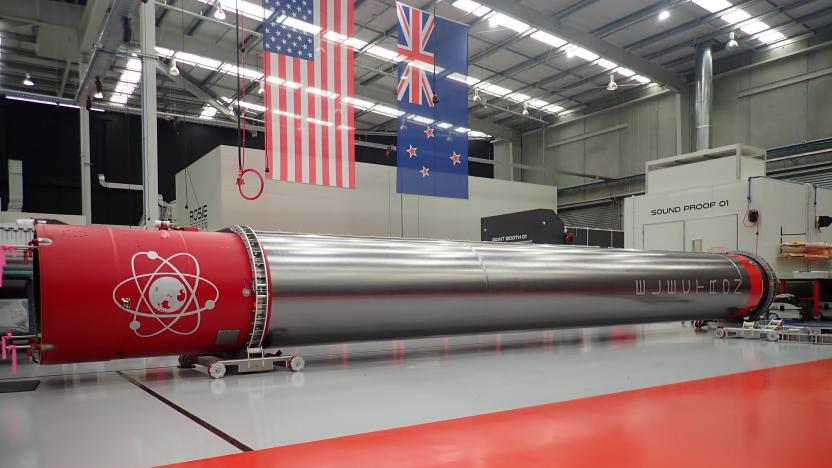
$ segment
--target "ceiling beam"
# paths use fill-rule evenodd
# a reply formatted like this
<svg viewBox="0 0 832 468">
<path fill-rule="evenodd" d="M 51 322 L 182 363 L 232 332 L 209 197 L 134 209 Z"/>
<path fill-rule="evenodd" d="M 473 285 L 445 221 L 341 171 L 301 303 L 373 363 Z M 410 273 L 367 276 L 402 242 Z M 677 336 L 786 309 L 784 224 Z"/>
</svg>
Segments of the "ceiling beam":
<svg viewBox="0 0 832 468">
<path fill-rule="evenodd" d="M 709 14 L 670 29 L 646 39 L 638 41 L 623 48 L 629 51 L 685 31 L 702 24 L 717 20 L 721 16 L 744 7 L 750 6 L 764 0 L 750 0 L 718 12 Z M 590 33 L 602 38 L 617 31 L 622 27 L 633 24 L 640 18 L 646 18 L 660 10 L 662 6 L 669 8 L 685 0 L 670 0 L 663 6 L 660 2 L 594 30 Z M 696 42 L 713 39 L 730 31 L 738 29 L 741 23 L 736 23 L 732 25 L 727 24 L 706 35 L 645 56 L 647 60 L 655 59 L 672 52 L 692 46 Z M 579 71 L 593 67 L 590 63 L 586 63 L 547 78 L 538 83 L 540 86 L 555 82 Z M 591 82 L 602 76 L 606 77 L 610 73 L 605 70 L 558 88 L 561 92 Z M 789 9 L 796 8 L 818 0 L 798 0 L 790 4 L 754 18 L 763 20 Z M 691 60 L 691 56 L 686 56 L 660 65 L 666 69 L 671 69 L 681 61 Z M 527 63 L 521 63 L 504 72 L 508 74 L 515 73 L 525 67 Z M 566 97 L 580 103 L 579 98 L 595 90 L 590 90 Z"/>
<path fill-rule="evenodd" d="M 599 0 L 580 0 L 568 7 L 560 11 L 553 16 L 554 21 L 560 21 L 595 3 Z"/>
<path fill-rule="evenodd" d="M 234 49 L 220 48 L 212 41 L 195 36 L 176 37 L 171 34 L 158 35 L 160 46 L 176 50 L 182 49 L 184 39 L 184 51 L 230 63 L 234 63 L 235 58 Z M 355 95 L 394 107 L 396 106 L 396 100 L 393 92 L 376 86 L 372 87 L 360 84 L 359 79 L 356 73 Z M 513 130 L 477 118 L 469 117 L 469 127 L 502 138 L 512 140 L 517 138 L 519 134 Z M 247 58 L 249 62 L 246 66 L 261 69 L 256 63 L 251 63 L 257 58 L 252 54 L 248 54 Z M 180 76 L 184 72 L 182 64 L 179 64 Z M 201 87 L 197 84 L 198 89 L 204 89 L 207 87 Z M 253 82 L 251 86 L 257 86 Z"/>
<path fill-rule="evenodd" d="M 686 32 L 691 29 L 718 19 L 725 15 L 741 9 L 747 8 L 764 0 L 747 0 L 747 1 L 713 13 L 708 14 L 655 34 L 626 45 L 624 49 L 631 51 L 653 44 L 678 34 Z"/>
<path fill-rule="evenodd" d="M 61 2 L 42 2 L 27 0 L 25 1 L 0 1 L 0 19 L 6 19 L 33 24 L 62 26 L 76 30 L 81 22 L 85 6 Z"/>
<path fill-rule="evenodd" d="M 590 34 L 603 38 L 616 32 L 643 21 L 664 9 L 671 8 L 689 0 L 662 0 L 626 16 L 591 31 Z M 552 49 L 547 51 L 515 65 L 499 74 L 495 73 L 483 80 L 491 82 L 495 77 L 499 79 L 493 83 L 498 84 L 508 77 L 514 79 L 513 75 L 520 73 L 540 64 L 549 65 L 548 60 L 566 54 L 561 50 Z M 561 93 L 543 88 L 544 81 L 540 81 L 535 86 L 527 85 L 516 91 L 521 92 L 534 88 L 545 91 L 543 95 L 532 96 L 542 99 L 547 100 L 553 95 L 559 99 L 555 104 L 568 105 L 563 100 L 570 100 L 580 105 L 584 103 L 572 96 L 567 96 Z M 580 81 L 585 81 L 584 77 L 577 73 L 593 67 L 590 62 L 586 62 L 566 70 L 555 69 L 557 73 L 547 78 L 545 83 L 552 83 L 569 76 L 575 76 Z M 572 13 L 562 14 L 571 11 L 572 6 L 552 16 L 556 22 Z M 580 2 L 572 7 L 579 5 L 583 8 L 594 2 Z M 593 74 L 588 80 L 594 79 L 598 74 Z M 601 74 L 607 74 L 606 70 Z M 472 108 L 476 106 L 468 106 Z"/>
<path fill-rule="evenodd" d="M 658 65 L 613 45 L 597 37 L 568 25 L 554 21 L 545 14 L 521 4 L 513 0 L 481 0 L 479 3 L 509 15 L 526 23 L 533 27 L 552 33 L 572 43 L 590 50 L 618 64 L 669 86 L 677 91 L 685 89 L 685 83 L 681 76 Z"/>
<path fill-rule="evenodd" d="M 741 31 L 740 28 L 741 23 L 727 24 L 705 35 L 696 38 L 695 40 L 666 48 L 648 55 L 647 59 L 654 59 L 693 46 L 694 43 L 708 41 L 716 38 L 722 35 L 726 35 L 732 31 Z M 769 12 L 754 17 L 748 20 L 757 20 L 762 21 L 783 14 L 787 11 L 804 5 L 813 3 L 818 0 L 797 0 L 791 4 L 783 6 Z M 814 20 L 825 15 L 829 14 L 829 7 L 800 17 L 795 20 L 792 19 L 769 29 L 773 30 L 779 27 L 787 27 L 792 25 Z M 679 59 L 690 60 L 691 56 L 684 56 L 662 64 L 669 67 L 678 65 Z M 743 37 L 738 36 L 741 42 L 746 42 L 751 36 L 746 35 Z"/>
<path fill-rule="evenodd" d="M 80 24 L 82 25 L 79 34 L 80 39 L 79 46 L 80 53 L 84 56 L 90 55 L 106 18 L 109 7 L 107 0 L 90 0 L 87 4 Z"/>
<path fill-rule="evenodd" d="M 156 64 L 157 70 L 164 74 L 166 77 L 189 92 L 199 99 L 205 102 L 215 108 L 222 113 L 233 120 L 236 120 L 236 115 L 214 95 L 200 87 L 199 84 L 184 71 L 180 70 L 178 76 L 170 73 L 170 67 L 157 59 Z"/>
<path fill-rule="evenodd" d="M 137 11 L 141 2 L 113 2 L 111 7 L 106 8 L 106 15 L 101 26 L 95 28 L 94 40 L 92 54 L 80 70 L 79 85 L 76 91 L 76 98 L 78 103 L 84 103 L 91 89 L 91 85 L 96 77 L 104 77 L 112 67 L 116 59 L 115 51 L 123 44 L 123 18 L 135 18 L 134 31 L 138 31 L 139 23 Z M 138 36 L 138 32 L 133 35 Z"/>
<path fill-rule="evenodd" d="M 65 62 L 64 69 L 62 75 L 61 81 L 56 94 L 59 97 L 63 97 L 67 82 L 68 82 L 69 74 L 72 68 L 72 63 L 69 59 Z"/>
</svg>

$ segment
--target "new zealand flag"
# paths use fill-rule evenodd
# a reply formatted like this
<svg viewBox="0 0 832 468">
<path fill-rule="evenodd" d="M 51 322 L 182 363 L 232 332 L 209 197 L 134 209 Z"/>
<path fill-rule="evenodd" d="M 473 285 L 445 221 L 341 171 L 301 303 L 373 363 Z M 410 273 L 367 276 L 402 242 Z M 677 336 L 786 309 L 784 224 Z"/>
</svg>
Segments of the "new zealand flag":
<svg viewBox="0 0 832 468">
<path fill-rule="evenodd" d="M 467 74 L 467 45 L 468 27 L 402 4 L 396 3 L 399 28 L 398 41 L 398 53 L 403 59 L 398 65 L 399 82 L 397 88 L 398 103 L 397 192 L 402 193 L 460 198 L 468 198 L 468 133 L 467 85 L 464 81 Z"/>
</svg>

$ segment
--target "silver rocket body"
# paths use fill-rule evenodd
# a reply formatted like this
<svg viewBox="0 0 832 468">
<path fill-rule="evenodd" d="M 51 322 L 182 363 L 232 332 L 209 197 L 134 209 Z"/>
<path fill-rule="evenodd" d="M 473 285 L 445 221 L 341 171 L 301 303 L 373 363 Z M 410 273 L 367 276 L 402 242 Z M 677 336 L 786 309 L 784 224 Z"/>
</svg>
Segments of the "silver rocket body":
<svg viewBox="0 0 832 468">
<path fill-rule="evenodd" d="M 645 251 L 540 245 L 314 235 L 260 232 L 256 233 L 266 254 L 271 286 L 271 315 L 263 346 L 279 346 L 422 337 L 429 336 L 702 319 L 734 319 L 764 311 L 774 294 L 775 277 L 763 260 L 748 254 L 732 255 Z"/>
</svg>

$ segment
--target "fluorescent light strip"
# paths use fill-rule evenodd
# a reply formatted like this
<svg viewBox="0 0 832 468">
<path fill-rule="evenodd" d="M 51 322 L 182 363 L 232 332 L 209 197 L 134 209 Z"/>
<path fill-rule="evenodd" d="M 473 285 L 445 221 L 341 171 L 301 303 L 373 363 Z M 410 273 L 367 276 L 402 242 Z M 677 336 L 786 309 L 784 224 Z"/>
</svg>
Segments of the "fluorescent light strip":
<svg viewBox="0 0 832 468">
<path fill-rule="evenodd" d="M 557 48 L 567 44 L 567 41 L 548 33 L 544 31 L 537 31 L 531 34 L 532 38 L 550 46 Z"/>
<path fill-rule="evenodd" d="M 501 13 L 496 13 L 489 18 L 489 24 L 493 27 L 501 26 L 513 30 L 518 33 L 523 33 L 529 29 L 529 25 L 505 14 Z"/>
<path fill-rule="evenodd" d="M 109 99 L 111 103 L 119 104 L 124 105 L 128 100 L 130 96 L 128 95 L 121 94 L 117 93 L 113 93 Z"/>
<path fill-rule="evenodd" d="M 758 40 L 763 43 L 768 44 L 775 43 L 787 38 L 785 35 L 778 31 L 769 31 L 754 37 Z"/>
<path fill-rule="evenodd" d="M 741 25 L 740 29 L 744 32 L 749 35 L 753 35 L 764 31 L 770 28 L 765 22 L 759 21 L 752 21 L 746 24 Z"/>
<path fill-rule="evenodd" d="M 340 43 L 344 42 L 348 37 L 334 31 L 326 31 L 328 32 L 324 33 L 322 37 L 327 40 Z"/>
<path fill-rule="evenodd" d="M 522 93 L 514 93 L 507 96 L 505 98 L 514 102 L 521 103 L 529 100 L 531 97 Z"/>
<path fill-rule="evenodd" d="M 550 105 L 551 104 L 547 102 L 540 99 L 533 99 L 527 102 L 528 106 L 529 106 L 536 109 L 541 109 Z"/>
<path fill-rule="evenodd" d="M 436 126 L 442 129 L 447 129 L 452 127 L 453 125 L 449 123 L 445 122 L 440 122 L 436 124 Z"/>
<path fill-rule="evenodd" d="M 694 3 L 698 5 L 712 13 L 718 12 L 723 10 L 732 6 L 728 1 L 724 0 L 693 0 L 693 4 Z"/>
<path fill-rule="evenodd" d="M 460 73 L 455 72 L 448 75 L 448 78 L 471 86 L 475 85 L 481 81 L 478 79 L 473 77 L 460 74 Z"/>
<path fill-rule="evenodd" d="M 270 10 L 263 8 L 258 4 L 242 0 L 221 0 L 222 9 L 235 13 L 238 11 L 236 6 L 239 6 L 239 11 L 241 15 L 261 21 L 271 16 L 273 12 Z M 214 4 L 215 0 L 198 0 L 202 3 L 207 4 Z"/>
<path fill-rule="evenodd" d="M 373 107 L 375 103 L 357 98 L 353 97 L 343 97 L 342 100 L 347 103 L 358 109 L 363 110 L 367 110 Z"/>
<path fill-rule="evenodd" d="M 175 53 L 174 56 L 178 62 L 213 70 L 219 69 L 222 65 L 221 61 L 181 51 Z"/>
<path fill-rule="evenodd" d="M 402 115 L 405 113 L 395 108 L 390 107 L 385 105 L 378 105 L 369 110 L 372 112 L 387 116 L 393 117 L 397 117 Z"/>
<path fill-rule="evenodd" d="M 127 69 L 122 72 L 117 83 L 113 94 L 110 95 L 109 101 L 115 105 L 125 105 L 135 90 L 136 86 L 141 80 L 142 63 L 140 59 L 136 58 L 127 59 L 126 67 Z"/>
<path fill-rule="evenodd" d="M 248 110 L 254 111 L 257 112 L 264 112 L 266 111 L 266 107 L 262 105 L 258 104 L 241 101 L 240 106 Z"/>
<path fill-rule="evenodd" d="M 488 7 L 483 6 L 476 2 L 469 0 L 457 0 L 451 5 L 457 8 L 472 14 L 479 17 L 483 16 L 491 11 Z"/>
<path fill-rule="evenodd" d="M 217 109 L 211 106 L 207 106 L 202 109 L 201 115 L 200 113 L 199 118 L 201 119 L 208 120 L 213 119 L 217 112 Z"/>
<path fill-rule="evenodd" d="M 25 102 L 35 103 L 39 104 L 56 105 L 56 102 L 44 100 L 33 98 L 6 95 L 6 99 Z"/>
<path fill-rule="evenodd" d="M 157 46 L 155 48 L 156 53 L 161 57 L 166 58 L 171 58 L 174 53 L 175 53 L 173 50 Z"/>
<path fill-rule="evenodd" d="M 740 8 L 732 12 L 722 16 L 721 17 L 722 20 L 729 24 L 733 24 L 741 22 L 748 19 L 752 16 Z"/>
<path fill-rule="evenodd" d="M 510 90 L 494 84 L 486 83 L 479 83 L 476 88 L 484 92 L 500 97 L 502 97 L 512 92 Z"/>
<path fill-rule="evenodd" d="M 380 46 L 376 45 L 372 45 L 366 49 L 365 52 L 370 55 L 383 60 L 390 61 L 399 62 L 403 60 L 403 59 L 398 53 Z"/>
<path fill-rule="evenodd" d="M 312 34 L 319 34 L 322 28 L 314 24 L 309 23 L 290 16 L 283 19 L 282 24 L 284 25 L 300 31 Z"/>
<path fill-rule="evenodd" d="M 635 73 L 635 72 L 629 69 L 622 67 L 620 67 L 615 70 L 615 72 L 625 77 L 631 77 L 636 74 Z"/>
<path fill-rule="evenodd" d="M 567 53 L 567 56 L 572 57 L 576 56 L 588 61 L 593 61 L 599 58 L 597 54 L 573 44 L 569 44 L 562 49 Z"/>
<path fill-rule="evenodd" d="M 600 58 L 595 63 L 595 65 L 598 65 L 606 69 L 612 69 L 617 67 L 618 65 L 615 63 L 606 59 Z"/>
<path fill-rule="evenodd" d="M 366 41 L 356 38 L 350 37 L 350 38 L 345 39 L 344 44 L 356 50 L 360 49 L 364 47 L 368 44 Z"/>
<path fill-rule="evenodd" d="M 769 25 L 763 21 L 752 19 L 752 15 L 742 9 L 736 9 L 733 11 L 721 16 L 722 20 L 731 25 L 746 22 L 740 25 L 740 29 L 745 33 L 749 35 L 759 34 L 754 38 L 768 44 L 782 40 L 787 37 L 778 31 L 764 32 L 770 29 Z M 691 0 L 696 4 L 712 13 L 722 11 L 733 6 L 732 4 L 725 0 Z"/>
<path fill-rule="evenodd" d="M 236 76 L 239 70 L 240 76 L 251 80 L 259 80 L 263 78 L 263 73 L 257 70 L 245 67 L 239 67 L 239 68 L 235 65 L 226 63 L 221 66 L 220 71 L 224 73 Z"/>
<path fill-rule="evenodd" d="M 78 105 L 54 101 L 50 101 L 41 99 L 25 97 L 24 96 L 6 95 L 6 99 L 25 102 L 55 106 L 74 109 L 81 109 Z M 104 109 L 98 108 L 90 108 L 89 111 L 104 112 Z"/>
<path fill-rule="evenodd" d="M 554 104 L 551 105 L 542 109 L 540 109 L 544 112 L 551 114 L 556 114 L 564 110 L 565 109 L 561 106 Z"/>
</svg>

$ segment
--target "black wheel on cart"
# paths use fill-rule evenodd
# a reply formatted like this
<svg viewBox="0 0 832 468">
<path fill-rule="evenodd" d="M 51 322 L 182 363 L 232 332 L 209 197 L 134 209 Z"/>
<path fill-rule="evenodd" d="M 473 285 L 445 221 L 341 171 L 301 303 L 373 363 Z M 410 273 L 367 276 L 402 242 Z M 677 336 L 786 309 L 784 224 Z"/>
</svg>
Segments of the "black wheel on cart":
<svg viewBox="0 0 832 468">
<path fill-rule="evenodd" d="M 179 367 L 182 368 L 192 368 L 196 366 L 197 360 L 197 356 L 189 354 L 183 354 L 178 357 Z"/>
</svg>

